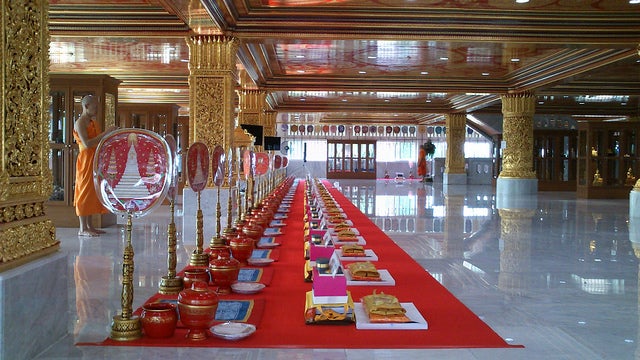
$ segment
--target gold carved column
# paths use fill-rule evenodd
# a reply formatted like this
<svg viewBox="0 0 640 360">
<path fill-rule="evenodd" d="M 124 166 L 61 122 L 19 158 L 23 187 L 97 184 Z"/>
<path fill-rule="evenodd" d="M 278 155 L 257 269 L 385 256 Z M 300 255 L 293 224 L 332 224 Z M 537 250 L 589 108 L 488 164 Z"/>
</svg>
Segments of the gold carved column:
<svg viewBox="0 0 640 360">
<path fill-rule="evenodd" d="M 0 99 L 0 137 L 2 158 L 0 162 L 0 272 L 12 268 L 58 250 L 59 244 L 55 237 L 55 228 L 51 220 L 46 216 L 44 203 L 52 193 L 52 176 L 48 165 L 49 151 L 49 85 L 48 74 L 49 62 L 48 1 L 11 0 L 1 2 L 2 34 L 0 38 L 0 60 L 2 64 L 0 75 L 0 88 L 2 92 Z"/>
<path fill-rule="evenodd" d="M 511 94 L 502 96 L 503 130 L 503 140 L 507 146 L 503 149 L 502 170 L 498 177 L 503 178 L 534 179 L 537 177 L 533 170 L 533 116 L 535 112 L 536 96 L 530 93 L 524 93 L 520 94 Z"/>
<path fill-rule="evenodd" d="M 265 136 L 276 136 L 276 124 L 277 112 L 272 110 L 266 110 L 263 115 L 263 119 L 264 133 Z"/>
<path fill-rule="evenodd" d="M 466 119 L 466 114 L 454 113 L 456 114 L 446 114 L 446 131 L 447 152 L 445 162 L 445 167 L 443 184 L 466 184 L 465 161 L 464 150 Z"/>
<path fill-rule="evenodd" d="M 262 116 L 266 103 L 266 92 L 262 90 L 248 89 L 239 90 L 239 107 L 240 109 L 238 117 L 239 124 L 262 125 Z"/>
<path fill-rule="evenodd" d="M 235 90 L 238 79 L 237 78 L 236 62 L 238 47 L 238 40 L 233 37 L 218 35 L 199 35 L 189 37 L 187 41 L 190 53 L 189 66 L 190 73 L 189 78 L 190 99 L 189 144 L 197 141 L 204 142 L 211 150 L 216 145 L 221 145 L 226 149 L 230 147 L 232 142 L 234 125 Z"/>
</svg>

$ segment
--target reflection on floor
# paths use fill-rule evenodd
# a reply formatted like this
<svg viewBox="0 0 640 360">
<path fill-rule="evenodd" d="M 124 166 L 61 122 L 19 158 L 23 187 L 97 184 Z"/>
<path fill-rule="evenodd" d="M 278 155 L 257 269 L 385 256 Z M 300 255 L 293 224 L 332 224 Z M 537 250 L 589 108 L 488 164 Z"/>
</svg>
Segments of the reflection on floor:
<svg viewBox="0 0 640 360">
<path fill-rule="evenodd" d="M 149 348 L 73 346 L 77 341 L 99 341 L 108 336 L 111 318 L 120 308 L 120 283 L 123 241 L 123 231 L 119 225 L 106 229 L 107 234 L 97 238 L 78 238 L 76 229 L 58 228 L 58 236 L 69 259 L 69 336 L 40 355 L 38 359 L 92 359 L 97 358 L 190 359 L 228 356 L 235 359 L 396 359 L 419 358 L 460 359 L 633 359 L 640 357 L 638 282 L 638 261 L 634 247 L 640 248 L 640 225 L 629 219 L 629 200 L 576 200 L 574 193 L 539 193 L 537 198 L 520 201 L 520 208 L 496 209 L 494 189 L 482 186 L 450 187 L 415 182 L 353 181 L 340 180 L 337 184 L 345 195 L 439 281 L 510 343 L 525 345 L 525 349 L 369 350 Z M 159 280 L 166 270 L 166 232 L 168 210 L 160 208 L 153 215 L 134 221 L 135 277 L 135 307 L 158 290 Z M 179 236 L 178 267 L 186 264 L 194 242 Z M 181 217 L 178 209 L 176 221 L 180 235 Z"/>
</svg>

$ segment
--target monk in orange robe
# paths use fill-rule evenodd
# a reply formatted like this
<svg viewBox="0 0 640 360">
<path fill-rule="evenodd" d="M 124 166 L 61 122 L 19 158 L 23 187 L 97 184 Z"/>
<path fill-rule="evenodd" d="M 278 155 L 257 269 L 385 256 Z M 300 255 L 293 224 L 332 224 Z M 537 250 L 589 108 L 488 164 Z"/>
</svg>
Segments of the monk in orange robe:
<svg viewBox="0 0 640 360">
<path fill-rule="evenodd" d="M 423 178 L 426 176 L 427 172 L 426 151 L 424 147 L 425 146 L 420 146 L 419 154 L 418 156 L 417 171 L 417 175 Z"/>
<path fill-rule="evenodd" d="M 74 196 L 74 204 L 76 209 L 76 213 L 79 218 L 80 226 L 78 236 L 98 236 L 105 231 L 94 228 L 91 222 L 91 215 L 106 213 L 109 211 L 99 202 L 94 186 L 93 167 L 93 160 L 97 145 L 104 136 L 116 128 L 112 127 L 99 134 L 96 123 L 93 119 L 97 113 L 98 105 L 98 101 L 96 97 L 89 95 L 82 98 L 82 104 L 83 112 L 74 124 L 74 128 L 73 135 L 79 146 L 79 152 L 76 164 L 76 176 Z"/>
</svg>

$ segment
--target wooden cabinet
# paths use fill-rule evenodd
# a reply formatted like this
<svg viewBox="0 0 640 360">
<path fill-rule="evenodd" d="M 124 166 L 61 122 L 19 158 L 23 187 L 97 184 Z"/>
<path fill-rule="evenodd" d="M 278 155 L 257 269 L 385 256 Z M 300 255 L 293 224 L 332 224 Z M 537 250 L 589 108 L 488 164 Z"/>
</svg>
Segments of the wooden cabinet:
<svg viewBox="0 0 640 360">
<path fill-rule="evenodd" d="M 101 131 L 106 126 L 115 125 L 118 90 L 119 81 L 106 75 L 62 75 L 50 74 L 50 103 L 49 116 L 50 128 L 49 139 L 51 148 L 49 162 L 53 180 L 53 192 L 47 204 L 49 207 L 48 214 L 56 226 L 67 227 L 78 227 L 78 221 L 73 204 L 73 198 L 75 178 L 75 164 L 78 151 L 78 146 L 73 137 L 73 130 L 74 122 L 82 112 L 81 99 L 87 95 L 96 95 L 100 103 L 96 120 Z M 98 226 L 104 226 L 111 223 L 111 216 L 97 216 L 93 223 Z"/>
<path fill-rule="evenodd" d="M 578 139 L 577 196 L 581 198 L 628 198 L 629 193 L 640 173 L 640 157 L 638 152 L 640 129 L 639 123 L 627 122 L 587 122 L 578 124 Z"/>
<path fill-rule="evenodd" d="M 175 104 L 148 104 L 126 103 L 120 103 L 118 106 L 118 123 L 120 127 L 147 129 L 164 136 L 168 133 L 176 137 L 174 130 L 174 126 L 177 122 L 178 112 L 179 106 Z"/>
<path fill-rule="evenodd" d="M 376 142 L 373 140 L 327 140 L 327 160 L 326 164 L 327 178 L 342 179 L 376 179 Z"/>
<path fill-rule="evenodd" d="M 188 146 L 188 130 L 189 120 L 188 116 L 179 116 L 179 105 L 170 103 L 163 104 L 139 103 L 120 103 L 118 106 L 118 126 L 125 128 L 137 128 L 151 130 L 163 136 L 170 133 L 176 139 L 178 155 L 179 167 L 178 193 L 181 194 L 184 184 L 185 175 L 186 153 Z"/>
<path fill-rule="evenodd" d="M 534 155 L 533 157 L 534 167 L 538 180 L 538 189 L 541 191 L 576 191 L 577 141 L 577 130 L 534 130 Z"/>
</svg>

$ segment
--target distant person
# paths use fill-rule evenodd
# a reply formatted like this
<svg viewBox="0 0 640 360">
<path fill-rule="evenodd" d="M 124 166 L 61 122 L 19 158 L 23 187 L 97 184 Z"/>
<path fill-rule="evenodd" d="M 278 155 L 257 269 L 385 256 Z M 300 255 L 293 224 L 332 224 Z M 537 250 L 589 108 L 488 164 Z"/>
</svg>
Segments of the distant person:
<svg viewBox="0 0 640 360">
<path fill-rule="evenodd" d="M 76 177 L 74 195 L 74 204 L 80 225 L 78 235 L 81 236 L 98 236 L 105 232 L 94 227 L 91 222 L 91 216 L 94 214 L 101 214 L 109 212 L 99 201 L 94 186 L 93 165 L 93 161 L 96 148 L 102 138 L 107 134 L 116 129 L 116 127 L 111 127 L 101 133 L 99 133 L 94 117 L 96 116 L 98 108 L 98 101 L 96 97 L 92 95 L 87 95 L 82 100 L 82 112 L 79 118 L 75 121 L 73 135 L 79 146 L 79 152 L 76 163 Z"/>
<path fill-rule="evenodd" d="M 425 177 L 427 173 L 427 167 L 426 154 L 427 156 L 426 150 L 424 145 L 420 145 L 417 166 L 417 175 L 424 181 Z"/>
</svg>

